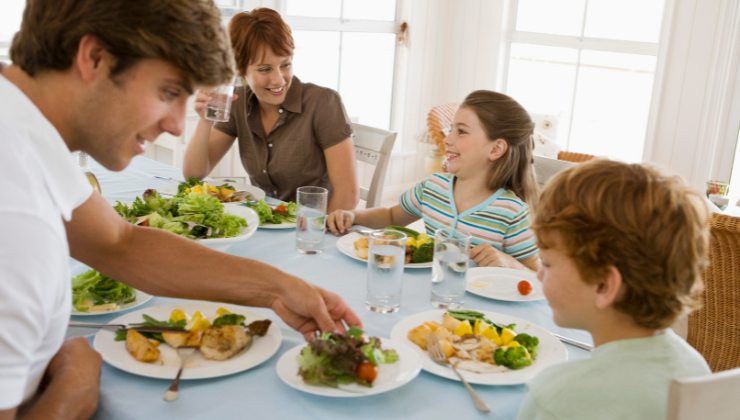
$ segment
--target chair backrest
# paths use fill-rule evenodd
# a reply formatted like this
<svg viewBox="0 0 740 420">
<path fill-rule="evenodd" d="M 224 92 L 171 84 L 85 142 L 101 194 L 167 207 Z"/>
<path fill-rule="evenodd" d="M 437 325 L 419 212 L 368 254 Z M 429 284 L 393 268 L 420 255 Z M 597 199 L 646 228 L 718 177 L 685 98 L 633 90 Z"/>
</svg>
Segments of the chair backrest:
<svg viewBox="0 0 740 420">
<path fill-rule="evenodd" d="M 715 420 L 738 420 L 739 414 L 737 398 L 740 390 L 740 368 L 727 371 L 697 377 L 674 379 L 670 384 L 668 397 L 667 420 L 692 420 L 705 418 Z"/>
<path fill-rule="evenodd" d="M 372 171 L 371 180 L 368 187 L 360 186 L 360 193 L 361 199 L 365 201 L 367 208 L 380 206 L 382 198 L 382 194 L 387 168 L 397 133 L 356 123 L 352 123 L 353 137 L 356 156 L 358 161 L 366 164 L 372 167 Z"/>
<path fill-rule="evenodd" d="M 439 152 L 444 153 L 445 149 L 444 140 L 453 121 L 455 113 L 459 107 L 459 103 L 446 103 L 432 107 L 427 116 L 427 128 L 429 136 L 437 146 Z"/>
<path fill-rule="evenodd" d="M 740 367 L 740 218 L 727 215 L 714 213 L 711 219 L 711 230 L 709 256 L 709 265 L 703 277 L 704 282 L 703 307 L 689 316 L 687 341 L 703 355 L 714 372 Z"/>
<path fill-rule="evenodd" d="M 553 176 L 560 171 L 566 169 L 575 165 L 577 163 L 555 159 L 537 155 L 533 155 L 535 174 L 536 180 L 539 185 L 542 186 Z"/>
</svg>

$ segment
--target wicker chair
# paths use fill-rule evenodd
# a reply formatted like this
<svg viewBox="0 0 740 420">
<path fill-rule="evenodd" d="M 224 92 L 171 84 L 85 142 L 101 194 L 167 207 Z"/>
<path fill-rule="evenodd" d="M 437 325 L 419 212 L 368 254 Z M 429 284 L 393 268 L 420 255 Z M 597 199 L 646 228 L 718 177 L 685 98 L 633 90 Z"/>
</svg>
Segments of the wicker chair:
<svg viewBox="0 0 740 420">
<path fill-rule="evenodd" d="M 705 286 L 703 307 L 689 316 L 687 341 L 704 356 L 713 372 L 740 367 L 740 218 L 714 213 L 711 220 L 710 259 L 708 268 L 704 275 Z"/>
<path fill-rule="evenodd" d="M 574 162 L 585 162 L 596 157 L 593 155 L 581 153 L 565 151 L 560 151 L 558 154 L 557 159 L 560 160 Z"/>
<path fill-rule="evenodd" d="M 436 144 L 438 151 L 443 154 L 445 151 L 444 140 L 453 121 L 455 112 L 456 112 L 459 105 L 456 103 L 445 103 L 445 104 L 434 106 L 427 115 L 427 128 L 431 143 Z"/>
</svg>

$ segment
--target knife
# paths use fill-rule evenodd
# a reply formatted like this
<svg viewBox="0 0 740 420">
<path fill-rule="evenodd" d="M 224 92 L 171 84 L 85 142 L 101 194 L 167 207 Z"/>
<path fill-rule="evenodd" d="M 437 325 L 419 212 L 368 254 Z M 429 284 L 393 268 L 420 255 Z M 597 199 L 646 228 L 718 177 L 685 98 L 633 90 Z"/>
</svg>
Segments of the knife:
<svg viewBox="0 0 740 420">
<path fill-rule="evenodd" d="M 68 325 L 69 327 L 82 328 L 93 328 L 106 329 L 114 331 L 123 330 L 134 330 L 140 332 L 156 333 L 169 332 L 180 332 L 185 333 L 190 332 L 180 327 L 152 326 L 130 326 L 123 324 L 113 324 L 91 323 L 70 321 Z"/>
</svg>

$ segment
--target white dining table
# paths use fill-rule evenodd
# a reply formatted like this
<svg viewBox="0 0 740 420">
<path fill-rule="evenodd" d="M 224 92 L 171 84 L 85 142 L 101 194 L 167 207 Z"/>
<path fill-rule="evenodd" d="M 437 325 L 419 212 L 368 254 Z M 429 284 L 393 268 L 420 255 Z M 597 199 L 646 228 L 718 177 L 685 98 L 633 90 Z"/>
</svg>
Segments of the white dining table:
<svg viewBox="0 0 740 420">
<path fill-rule="evenodd" d="M 495 386 L 473 385 L 492 410 L 487 414 L 478 413 L 461 383 L 433 375 L 423 371 L 413 380 L 400 388 L 378 395 L 353 398 L 334 398 L 312 395 L 289 387 L 280 380 L 276 372 L 277 361 L 283 353 L 304 342 L 303 337 L 288 327 L 271 311 L 258 308 L 253 310 L 268 317 L 280 327 L 283 340 L 278 352 L 266 362 L 251 369 L 225 377 L 183 381 L 180 386 L 180 398 L 173 402 L 165 402 L 162 397 L 169 384 L 168 380 L 141 377 L 104 364 L 102 371 L 99 406 L 95 419 L 227 419 L 242 418 L 265 419 L 464 419 L 475 418 L 514 419 L 527 388 L 523 385 Z M 259 230 L 250 238 L 225 250 L 232 254 L 265 262 L 341 295 L 361 317 L 367 334 L 380 337 L 388 337 L 394 324 L 413 314 L 432 309 L 429 301 L 431 269 L 406 269 L 403 274 L 403 296 L 400 310 L 392 315 L 369 312 L 364 305 L 366 264 L 341 254 L 336 247 L 337 238 L 327 233 L 323 253 L 316 255 L 306 255 L 296 252 L 294 244 L 295 230 Z M 127 169 L 121 172 L 111 172 L 92 161 L 91 168 L 99 179 L 104 197 L 112 204 L 117 200 L 129 202 L 149 188 L 174 190 L 182 177 L 179 169 L 138 156 Z M 506 302 L 492 300 L 467 293 L 465 297 L 465 308 L 503 313 L 524 319 L 553 332 L 582 341 L 591 342 L 590 336 L 584 332 L 559 328 L 553 323 L 550 309 L 545 301 L 527 302 Z M 77 321 L 107 322 L 120 315 L 104 314 L 95 316 L 71 317 Z M 589 358 L 589 352 L 567 345 L 569 359 Z M 155 297 L 143 307 L 183 302 L 176 299 Z M 70 328 L 67 336 L 95 334 L 90 330 Z M 72 272 L 79 272 L 84 268 L 81 263 L 71 260 Z M 202 278 L 203 283 L 218 282 L 219 278 Z"/>
</svg>

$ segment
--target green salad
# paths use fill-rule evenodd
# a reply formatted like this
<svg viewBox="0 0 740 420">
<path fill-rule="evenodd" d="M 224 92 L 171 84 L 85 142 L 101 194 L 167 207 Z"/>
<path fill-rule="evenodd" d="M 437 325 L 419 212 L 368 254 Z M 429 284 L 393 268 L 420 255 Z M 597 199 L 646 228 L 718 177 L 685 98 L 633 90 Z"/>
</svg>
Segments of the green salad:
<svg viewBox="0 0 740 420">
<path fill-rule="evenodd" d="M 134 301 L 136 297 L 136 292 L 133 288 L 104 275 L 93 269 L 91 269 L 83 273 L 72 278 L 72 290 L 73 306 L 76 311 L 81 312 L 89 312 L 114 310 L 124 304 L 129 303 Z"/>
<path fill-rule="evenodd" d="M 340 384 L 356 383 L 370 387 L 376 378 L 378 365 L 395 363 L 400 359 L 395 350 L 382 350 L 380 339 L 375 337 L 365 338 L 361 329 L 352 326 L 346 334 L 332 333 L 328 332 L 315 339 L 302 349 L 299 358 L 299 374 L 307 384 L 336 387 Z"/>
<path fill-rule="evenodd" d="M 297 204 L 293 202 L 282 203 L 274 207 L 269 206 L 264 199 L 258 201 L 255 203 L 247 203 L 247 206 L 253 209 L 258 215 L 260 219 L 260 224 L 272 224 L 295 223 L 296 217 Z"/>
<path fill-rule="evenodd" d="M 130 205 L 119 202 L 115 204 L 114 209 L 130 223 L 162 229 L 184 236 L 195 239 L 212 238 L 225 238 L 238 236 L 247 225 L 245 218 L 225 213 L 223 204 L 216 198 L 204 193 L 182 191 L 172 198 L 162 198 L 156 190 L 148 189 L 141 197 L 137 197 Z"/>
</svg>

